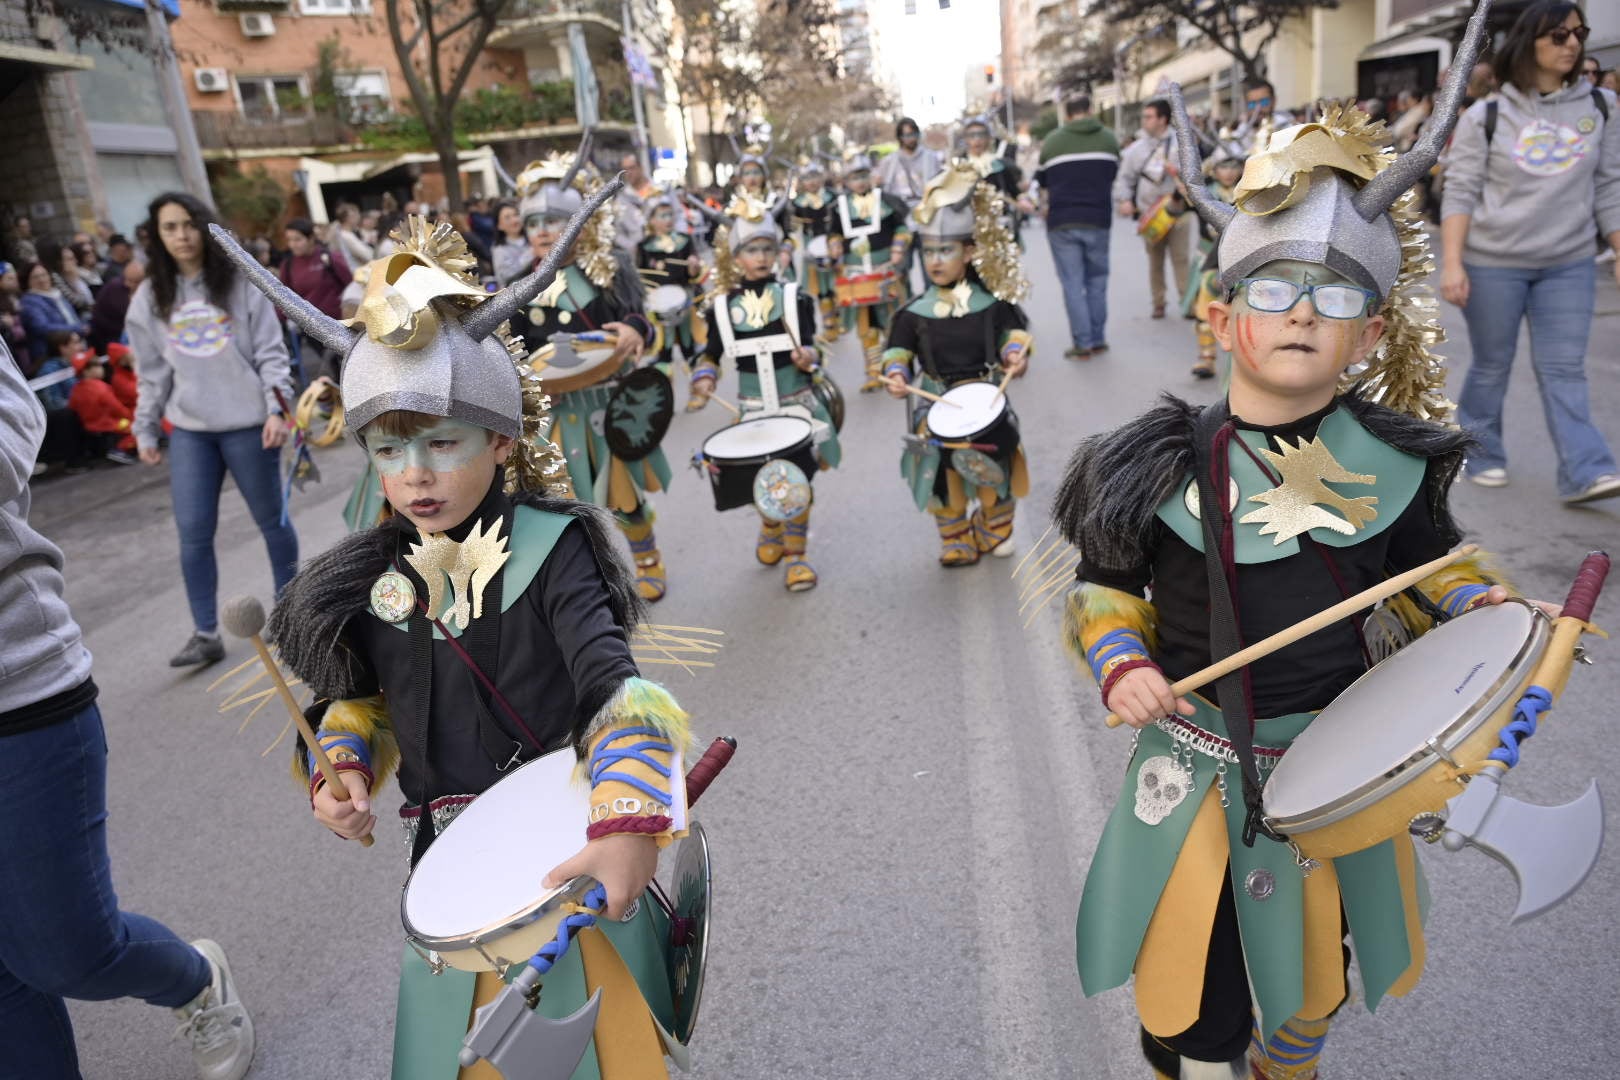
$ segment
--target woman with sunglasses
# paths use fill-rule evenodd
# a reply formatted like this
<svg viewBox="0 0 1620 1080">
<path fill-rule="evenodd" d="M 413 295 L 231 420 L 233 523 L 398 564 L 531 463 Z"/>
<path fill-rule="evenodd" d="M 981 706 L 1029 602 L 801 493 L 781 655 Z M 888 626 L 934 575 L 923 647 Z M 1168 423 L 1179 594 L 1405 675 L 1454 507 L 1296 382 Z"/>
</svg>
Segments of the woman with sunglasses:
<svg viewBox="0 0 1620 1080">
<path fill-rule="evenodd" d="M 1588 29 L 1580 8 L 1568 0 L 1536 0 L 1519 16 L 1496 55 L 1495 68 L 1500 90 L 1493 98 L 1475 103 L 1460 120 L 1449 156 L 1442 213 L 1442 296 L 1465 310 L 1473 357 L 1458 404 L 1458 420 L 1479 444 L 1467 463 L 1467 478 L 1485 487 L 1502 487 L 1509 481 L 1503 433 L 1503 406 L 1522 321 L 1530 322 L 1530 349 L 1547 425 L 1558 456 L 1557 487 L 1563 503 L 1580 504 L 1620 495 L 1620 466 L 1591 416 L 1585 362 L 1595 294 L 1594 231 L 1611 248 L 1620 250 L 1620 123 L 1613 93 L 1595 88 L 1580 75 Z"/>
</svg>

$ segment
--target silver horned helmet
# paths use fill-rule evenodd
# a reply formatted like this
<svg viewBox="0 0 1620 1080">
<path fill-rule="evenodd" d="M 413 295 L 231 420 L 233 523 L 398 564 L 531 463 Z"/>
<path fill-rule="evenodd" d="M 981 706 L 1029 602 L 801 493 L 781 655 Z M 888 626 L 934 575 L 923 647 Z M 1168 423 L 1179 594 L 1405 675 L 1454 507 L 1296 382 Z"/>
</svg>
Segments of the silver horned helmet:
<svg viewBox="0 0 1620 1080">
<path fill-rule="evenodd" d="M 535 163 L 518 175 L 517 182 L 521 197 L 519 211 L 527 233 L 532 223 L 548 217 L 571 216 L 579 211 L 585 199 L 574 182 L 589 158 L 593 135 L 588 127 L 571 161 L 556 155 L 544 162 Z"/>
<path fill-rule="evenodd" d="M 1458 106 L 1484 40 L 1490 0 L 1480 0 L 1453 59 L 1446 85 L 1436 94 L 1431 122 L 1411 149 L 1381 169 L 1364 168 L 1332 146 L 1332 135 L 1316 124 L 1299 125 L 1274 133 L 1266 152 L 1250 158 L 1239 186 L 1257 196 L 1237 207 L 1221 203 L 1199 182 L 1186 185 L 1187 198 L 1199 215 L 1221 234 L 1217 251 L 1221 287 L 1229 289 L 1267 263 L 1282 259 L 1322 264 L 1386 300 L 1400 271 L 1402 255 L 1397 229 L 1388 211 L 1415 182 L 1432 168 L 1455 126 Z M 1201 176 L 1197 136 L 1190 122 L 1179 85 L 1167 88 L 1176 130 L 1182 177 Z M 1266 173 L 1291 156 L 1315 167 L 1277 178 L 1278 188 L 1265 187 Z M 1309 152 L 1295 152 L 1311 140 Z"/>
<path fill-rule="evenodd" d="M 552 283 L 564 257 L 592 214 L 624 185 L 617 178 L 584 200 L 551 250 L 534 272 L 468 309 L 453 298 L 467 294 L 443 279 L 448 276 L 423 260 L 390 258 L 372 263 L 373 279 L 386 320 L 397 329 L 381 336 L 368 320 L 364 329 L 329 317 L 289 288 L 238 244 L 229 232 L 217 224 L 210 225 L 211 235 L 234 264 L 284 315 L 314 340 L 344 356 L 340 382 L 349 427 L 357 432 L 386 411 L 405 410 L 458 419 L 516 438 L 523 437 L 523 408 L 519 377 L 511 356 L 497 330 Z M 427 326 L 428 333 L 414 332 L 417 325 Z"/>
<path fill-rule="evenodd" d="M 729 244 L 731 253 L 735 255 L 750 241 L 765 238 L 779 244 L 783 241 L 783 234 L 777 219 L 779 201 L 768 206 L 756 198 L 740 193 L 732 198 L 725 211 L 729 224 Z"/>
</svg>

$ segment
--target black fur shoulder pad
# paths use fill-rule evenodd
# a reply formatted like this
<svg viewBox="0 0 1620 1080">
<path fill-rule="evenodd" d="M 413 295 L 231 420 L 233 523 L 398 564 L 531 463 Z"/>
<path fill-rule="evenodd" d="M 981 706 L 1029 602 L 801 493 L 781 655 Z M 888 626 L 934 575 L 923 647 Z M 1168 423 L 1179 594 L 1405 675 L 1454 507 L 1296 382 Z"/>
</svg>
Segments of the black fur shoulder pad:
<svg viewBox="0 0 1620 1080">
<path fill-rule="evenodd" d="M 1085 438 L 1072 456 L 1054 501 L 1052 517 L 1060 532 L 1095 565 L 1122 569 L 1140 563 L 1156 509 L 1194 464 L 1193 425 L 1201 409 L 1166 393 L 1159 405 L 1119 429 Z"/>
</svg>

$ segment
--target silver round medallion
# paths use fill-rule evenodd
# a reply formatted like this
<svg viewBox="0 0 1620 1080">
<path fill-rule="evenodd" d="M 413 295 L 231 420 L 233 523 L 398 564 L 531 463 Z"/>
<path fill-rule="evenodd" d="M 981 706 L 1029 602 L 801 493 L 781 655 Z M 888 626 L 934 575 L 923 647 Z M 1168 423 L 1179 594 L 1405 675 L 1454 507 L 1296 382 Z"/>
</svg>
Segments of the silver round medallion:
<svg viewBox="0 0 1620 1080">
<path fill-rule="evenodd" d="M 1188 482 L 1184 495 L 1184 505 L 1194 519 L 1200 519 L 1200 498 L 1198 482 L 1196 478 Z M 1235 479 L 1229 479 L 1229 512 L 1235 511 L 1239 503 L 1240 493 L 1237 483 Z"/>
<path fill-rule="evenodd" d="M 415 605 L 416 597 L 413 584 L 404 574 L 396 570 L 389 570 L 380 576 L 374 583 L 370 591 L 370 609 L 376 617 L 390 623 L 400 623 L 409 617 Z"/>
<path fill-rule="evenodd" d="M 1245 877 L 1244 888 L 1249 897 L 1258 902 L 1262 902 L 1268 899 L 1274 894 L 1276 885 L 1274 874 L 1270 870 L 1263 868 L 1257 868 L 1250 871 Z"/>
</svg>

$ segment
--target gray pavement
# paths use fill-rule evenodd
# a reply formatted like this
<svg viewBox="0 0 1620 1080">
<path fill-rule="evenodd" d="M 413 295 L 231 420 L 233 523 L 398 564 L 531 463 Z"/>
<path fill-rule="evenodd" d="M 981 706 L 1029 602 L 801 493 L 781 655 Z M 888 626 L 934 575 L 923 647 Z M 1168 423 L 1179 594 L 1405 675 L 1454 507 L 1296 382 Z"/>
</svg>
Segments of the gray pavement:
<svg viewBox="0 0 1620 1080">
<path fill-rule="evenodd" d="M 1073 918 L 1086 866 L 1119 781 L 1129 736 L 1103 728 L 1095 691 L 1060 651 L 1055 612 L 1022 629 L 1010 562 L 940 570 L 931 520 L 913 509 L 897 475 L 902 408 L 886 397 L 851 396 L 843 469 L 820 478 L 810 552 L 823 583 L 794 597 L 752 559 L 753 514 L 716 514 L 697 475 L 683 469 L 658 509 L 671 586 L 657 620 L 725 629 L 728 647 L 714 671 L 668 679 L 705 736 L 736 734 L 739 757 L 701 807 L 714 847 L 717 889 L 711 979 L 694 1051 L 696 1080 L 1143 1078 L 1128 990 L 1082 999 L 1073 967 Z M 373 850 L 342 844 L 316 826 L 287 774 L 285 744 L 264 754 L 283 721 L 266 709 L 243 734 L 203 691 L 215 673 L 175 674 L 164 664 L 189 631 L 162 471 L 128 468 L 38 484 L 34 517 L 68 552 L 69 595 L 93 647 L 111 749 L 110 834 L 120 900 L 191 935 L 223 941 L 259 1030 L 256 1076 L 382 1078 L 388 1070 L 405 851 L 387 822 Z M 1513 879 L 1483 856 L 1423 852 L 1434 895 L 1427 974 L 1411 997 L 1349 1012 L 1331 1035 L 1325 1077 L 1611 1077 L 1620 1048 L 1620 933 L 1613 916 L 1620 866 L 1613 843 L 1583 892 L 1542 918 L 1512 929 Z M 1187 375 L 1194 353 L 1191 323 L 1149 320 L 1145 269 L 1135 236 L 1115 229 L 1109 354 L 1084 364 L 1063 361 L 1066 327 L 1043 233 L 1028 234 L 1036 362 L 1011 395 L 1023 421 L 1035 486 L 1018 525 L 1024 545 L 1037 536 L 1063 462 L 1077 438 L 1131 417 L 1163 388 L 1206 401 L 1214 390 Z M 1563 509 L 1552 486 L 1553 460 L 1530 377 L 1521 369 L 1507 411 L 1514 484 L 1497 491 L 1458 487 L 1457 514 L 1533 594 L 1558 600 L 1586 549 L 1620 546 L 1620 499 L 1601 509 Z M 1513 776 L 1515 794 L 1549 804 L 1574 797 L 1594 774 L 1610 784 L 1611 828 L 1620 803 L 1610 703 L 1620 694 L 1620 643 L 1595 644 L 1598 667 L 1579 670 L 1561 708 Z M 134 1002 L 74 1004 L 85 1074 L 93 1080 L 165 1080 L 192 1075 L 166 1014 Z M 320 454 L 325 482 L 295 499 L 305 555 L 333 542 L 358 453 L 344 445 Z M 1620 297 L 1606 283 L 1590 361 L 1595 410 L 1611 439 L 1620 443 Z M 223 594 L 270 591 L 263 546 L 233 491 L 219 533 Z M 680 461 L 727 418 L 715 407 L 678 418 L 665 446 Z M 832 367 L 852 391 L 859 361 L 846 341 Z M 1466 354 L 1460 320 L 1447 309 L 1451 356 Z M 1609 595 L 1599 617 L 1620 626 L 1620 594 Z"/>
</svg>

